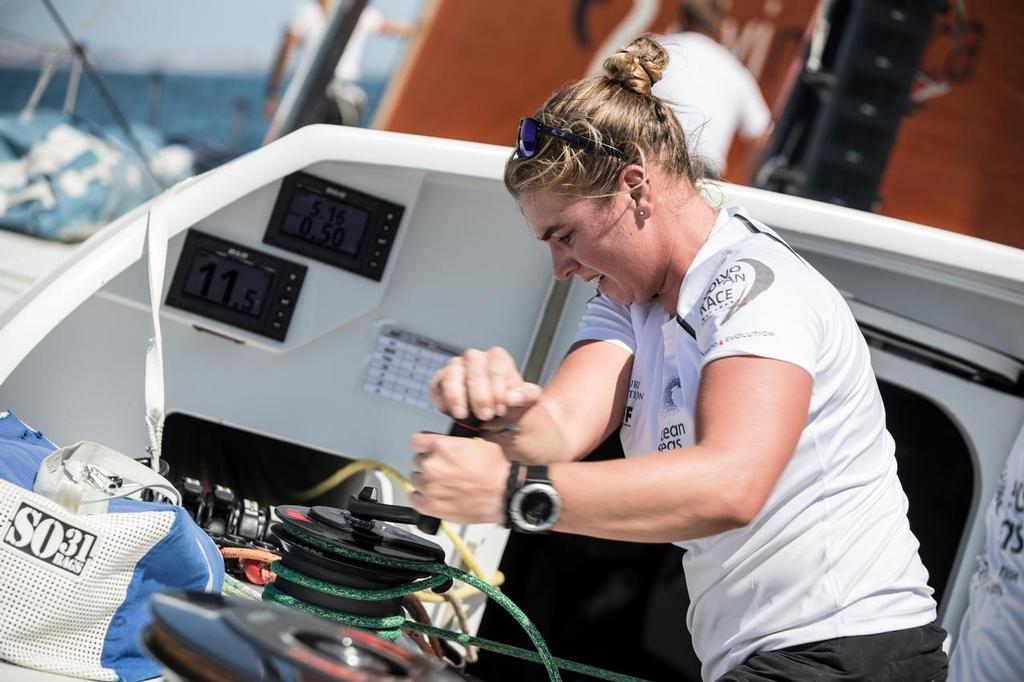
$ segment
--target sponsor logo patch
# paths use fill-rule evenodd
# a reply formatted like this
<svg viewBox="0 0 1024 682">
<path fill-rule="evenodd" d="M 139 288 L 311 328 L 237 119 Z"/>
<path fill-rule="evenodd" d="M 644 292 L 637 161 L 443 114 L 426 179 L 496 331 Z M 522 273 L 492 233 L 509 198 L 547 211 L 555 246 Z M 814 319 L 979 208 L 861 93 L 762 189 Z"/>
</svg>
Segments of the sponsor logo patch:
<svg viewBox="0 0 1024 682">
<path fill-rule="evenodd" d="M 672 376 L 667 382 L 663 394 L 663 414 L 673 414 L 679 411 L 684 405 L 684 401 L 683 392 L 679 376 Z"/>
<path fill-rule="evenodd" d="M 13 517 L 3 539 L 3 544 L 19 550 L 28 556 L 43 563 L 57 567 L 77 576 L 82 574 L 92 556 L 97 536 L 53 517 L 23 500 Z"/>
<path fill-rule="evenodd" d="M 715 314 L 726 313 L 721 323 L 726 322 L 741 309 L 770 287 L 774 280 L 774 271 L 762 262 L 751 258 L 742 258 L 729 266 L 714 278 L 704 293 L 699 310 L 701 321 L 705 321 Z"/>
</svg>

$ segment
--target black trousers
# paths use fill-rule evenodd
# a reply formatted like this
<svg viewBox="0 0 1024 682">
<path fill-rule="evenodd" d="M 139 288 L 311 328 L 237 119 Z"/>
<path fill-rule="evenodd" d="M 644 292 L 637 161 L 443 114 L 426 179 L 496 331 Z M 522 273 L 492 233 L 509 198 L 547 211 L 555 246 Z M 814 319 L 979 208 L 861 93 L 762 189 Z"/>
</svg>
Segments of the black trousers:
<svg viewBox="0 0 1024 682">
<path fill-rule="evenodd" d="M 933 623 L 920 627 L 869 635 L 837 638 L 754 654 L 742 664 L 719 679 L 718 682 L 850 682 L 856 681 L 885 682 L 930 682 L 947 680 L 947 657 L 941 648 L 946 635 L 944 629 Z"/>
</svg>

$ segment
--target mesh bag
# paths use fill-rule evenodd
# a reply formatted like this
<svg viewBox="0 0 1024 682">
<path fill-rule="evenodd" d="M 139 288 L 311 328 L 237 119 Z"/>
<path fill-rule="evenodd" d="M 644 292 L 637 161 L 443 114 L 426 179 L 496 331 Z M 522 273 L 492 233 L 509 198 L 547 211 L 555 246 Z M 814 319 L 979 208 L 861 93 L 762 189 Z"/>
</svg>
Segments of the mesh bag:
<svg viewBox="0 0 1024 682">
<path fill-rule="evenodd" d="M 57 448 L 10 413 L 0 413 L 0 658 L 16 664 L 50 672 L 96 680 L 140 680 L 159 675 L 161 668 L 142 654 L 137 635 L 149 619 L 145 608 L 150 594 L 172 588 L 219 591 L 223 583 L 223 564 L 215 545 L 179 506 L 112 498 L 105 513 L 77 514 L 31 490 L 42 460 Z"/>
</svg>

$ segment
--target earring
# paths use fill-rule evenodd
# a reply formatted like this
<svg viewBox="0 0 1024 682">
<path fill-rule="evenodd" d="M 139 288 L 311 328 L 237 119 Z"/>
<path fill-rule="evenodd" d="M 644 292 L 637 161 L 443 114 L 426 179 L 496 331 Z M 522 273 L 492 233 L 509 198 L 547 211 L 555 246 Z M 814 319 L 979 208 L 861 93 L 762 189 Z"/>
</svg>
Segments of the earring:
<svg viewBox="0 0 1024 682">
<path fill-rule="evenodd" d="M 645 217 L 646 213 L 645 210 L 641 209 L 640 209 L 638 213 L 639 217 Z"/>
</svg>

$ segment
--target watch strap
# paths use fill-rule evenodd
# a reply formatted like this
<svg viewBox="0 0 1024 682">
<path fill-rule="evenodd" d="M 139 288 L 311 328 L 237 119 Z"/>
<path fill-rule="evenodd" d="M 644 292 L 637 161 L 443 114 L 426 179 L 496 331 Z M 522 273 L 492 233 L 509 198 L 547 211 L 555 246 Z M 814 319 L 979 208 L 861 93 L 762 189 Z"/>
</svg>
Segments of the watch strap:
<svg viewBox="0 0 1024 682">
<path fill-rule="evenodd" d="M 519 479 L 520 471 L 523 466 L 520 462 L 511 461 L 508 475 L 503 503 L 503 508 L 505 512 L 505 528 L 512 528 L 512 521 L 509 511 L 512 498 L 519 485 Z"/>
<path fill-rule="evenodd" d="M 526 476 L 523 485 L 530 483 L 542 483 L 551 484 L 547 465 L 526 465 Z"/>
</svg>

